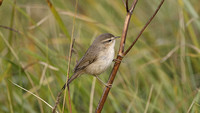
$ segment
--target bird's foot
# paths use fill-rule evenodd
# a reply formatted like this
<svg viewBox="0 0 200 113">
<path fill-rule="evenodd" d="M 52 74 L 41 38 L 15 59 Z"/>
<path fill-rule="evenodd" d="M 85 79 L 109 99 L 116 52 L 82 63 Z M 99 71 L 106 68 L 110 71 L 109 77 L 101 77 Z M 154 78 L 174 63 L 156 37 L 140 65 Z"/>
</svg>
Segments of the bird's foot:
<svg viewBox="0 0 200 113">
<path fill-rule="evenodd" d="M 121 63 L 122 61 L 123 60 L 117 59 L 113 59 L 113 62 Z"/>
<path fill-rule="evenodd" d="M 112 84 L 108 84 L 103 82 L 98 76 L 95 77 L 103 84 L 107 87 L 110 88 L 112 87 Z"/>
<path fill-rule="evenodd" d="M 111 88 L 112 86 L 112 84 L 105 84 L 106 87 Z"/>
</svg>

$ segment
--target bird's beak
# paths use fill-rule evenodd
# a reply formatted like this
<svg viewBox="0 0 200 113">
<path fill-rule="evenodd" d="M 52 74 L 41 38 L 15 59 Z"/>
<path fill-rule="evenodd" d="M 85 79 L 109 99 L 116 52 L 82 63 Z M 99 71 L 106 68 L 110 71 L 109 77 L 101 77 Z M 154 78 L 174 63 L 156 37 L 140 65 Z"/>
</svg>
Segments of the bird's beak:
<svg viewBox="0 0 200 113">
<path fill-rule="evenodd" d="M 121 37 L 120 36 L 116 36 L 113 38 L 117 39 Z"/>
</svg>

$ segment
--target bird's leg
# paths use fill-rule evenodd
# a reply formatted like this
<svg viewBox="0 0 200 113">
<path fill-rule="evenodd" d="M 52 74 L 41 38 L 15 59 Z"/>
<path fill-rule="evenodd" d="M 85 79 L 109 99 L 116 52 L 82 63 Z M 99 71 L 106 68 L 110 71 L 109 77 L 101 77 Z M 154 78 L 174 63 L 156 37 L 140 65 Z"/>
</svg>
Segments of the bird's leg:
<svg viewBox="0 0 200 113">
<path fill-rule="evenodd" d="M 107 87 L 111 88 L 112 86 L 112 84 L 108 84 L 103 82 L 96 74 L 95 76 L 96 78 Z"/>
</svg>

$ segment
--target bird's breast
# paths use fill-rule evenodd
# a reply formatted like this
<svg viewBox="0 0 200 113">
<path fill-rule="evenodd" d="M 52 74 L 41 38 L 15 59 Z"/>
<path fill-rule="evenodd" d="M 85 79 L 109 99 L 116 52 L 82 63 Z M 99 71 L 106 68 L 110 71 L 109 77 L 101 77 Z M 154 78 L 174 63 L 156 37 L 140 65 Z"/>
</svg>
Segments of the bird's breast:
<svg viewBox="0 0 200 113">
<path fill-rule="evenodd" d="M 104 50 L 105 51 L 100 51 L 96 60 L 96 61 L 93 62 L 93 63 L 86 67 L 86 73 L 94 75 L 98 75 L 105 71 L 111 64 L 113 60 L 114 56 L 114 47 L 111 47 Z"/>
</svg>

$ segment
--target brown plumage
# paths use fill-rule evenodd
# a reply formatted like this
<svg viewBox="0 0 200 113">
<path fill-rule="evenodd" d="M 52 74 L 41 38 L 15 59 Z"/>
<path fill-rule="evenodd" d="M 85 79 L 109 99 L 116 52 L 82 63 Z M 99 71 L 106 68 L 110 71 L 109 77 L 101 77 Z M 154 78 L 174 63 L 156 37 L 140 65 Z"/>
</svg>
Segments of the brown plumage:
<svg viewBox="0 0 200 113">
<path fill-rule="evenodd" d="M 99 36 L 94 40 L 92 44 L 88 49 L 85 54 L 79 61 L 76 65 L 74 69 L 74 73 L 69 79 L 67 83 L 68 86 L 75 78 L 76 78 L 81 75 L 85 73 L 88 74 L 96 76 L 100 74 L 106 70 L 110 65 L 114 57 L 114 52 L 115 38 L 118 38 L 113 36 L 115 35 L 113 35 L 109 33 L 106 33 Z M 63 87 L 64 90 L 66 86 L 66 83 Z"/>
</svg>

